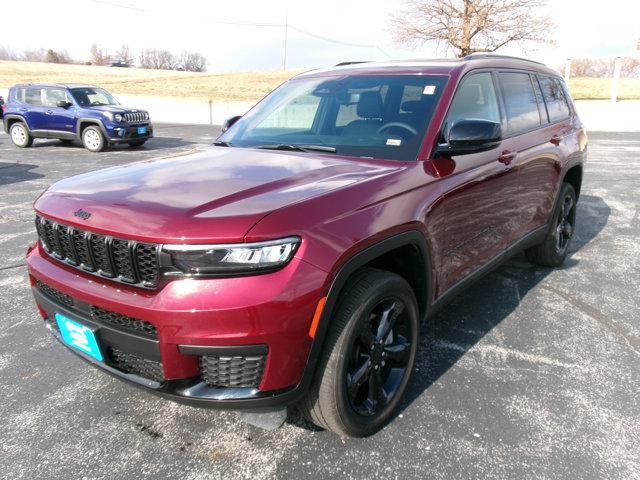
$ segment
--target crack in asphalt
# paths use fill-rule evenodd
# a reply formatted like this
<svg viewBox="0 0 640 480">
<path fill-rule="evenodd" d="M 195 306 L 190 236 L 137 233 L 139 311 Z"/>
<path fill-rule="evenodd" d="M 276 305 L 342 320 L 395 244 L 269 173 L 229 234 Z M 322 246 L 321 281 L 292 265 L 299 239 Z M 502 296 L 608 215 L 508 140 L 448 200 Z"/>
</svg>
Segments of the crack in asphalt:
<svg viewBox="0 0 640 480">
<path fill-rule="evenodd" d="M 605 315 L 594 307 L 583 301 L 573 296 L 568 293 L 554 287 L 541 283 L 538 287 L 555 294 L 561 297 L 581 312 L 586 314 L 608 330 L 618 336 L 622 337 L 632 350 L 638 355 L 640 355 L 640 338 L 632 333 L 627 331 L 624 327 L 612 321 Z"/>
<path fill-rule="evenodd" d="M 19 263 L 21 264 L 17 264 L 6 266 L 0 267 L 0 271 L 2 271 L 17 268 L 26 266 L 26 263 Z"/>
</svg>

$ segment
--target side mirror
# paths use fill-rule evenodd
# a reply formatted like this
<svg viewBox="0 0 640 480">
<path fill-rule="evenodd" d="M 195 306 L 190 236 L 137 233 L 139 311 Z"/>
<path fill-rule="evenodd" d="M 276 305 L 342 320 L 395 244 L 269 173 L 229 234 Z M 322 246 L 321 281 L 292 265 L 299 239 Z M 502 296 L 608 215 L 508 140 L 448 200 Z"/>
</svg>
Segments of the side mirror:
<svg viewBox="0 0 640 480">
<path fill-rule="evenodd" d="M 239 120 L 242 116 L 238 115 L 239 116 L 234 116 L 225 120 L 225 121 L 222 126 L 222 130 L 220 130 L 224 133 L 225 132 Z"/>
<path fill-rule="evenodd" d="M 56 104 L 57 107 L 65 108 L 66 109 L 72 106 L 72 103 L 67 101 L 58 101 Z"/>
<path fill-rule="evenodd" d="M 436 148 L 436 152 L 443 155 L 450 156 L 461 155 L 481 152 L 495 148 L 501 141 L 502 137 L 501 126 L 499 123 L 485 120 L 460 120 L 452 125 L 448 137 L 448 143 L 444 145 L 440 145 Z"/>
</svg>

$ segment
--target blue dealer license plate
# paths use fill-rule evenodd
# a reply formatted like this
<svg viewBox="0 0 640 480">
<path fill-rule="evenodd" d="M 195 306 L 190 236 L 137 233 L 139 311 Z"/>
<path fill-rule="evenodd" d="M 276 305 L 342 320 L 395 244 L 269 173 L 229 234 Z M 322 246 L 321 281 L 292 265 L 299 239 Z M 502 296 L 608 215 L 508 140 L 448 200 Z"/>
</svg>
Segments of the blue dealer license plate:
<svg viewBox="0 0 640 480">
<path fill-rule="evenodd" d="M 68 345 L 94 358 L 99 361 L 103 361 L 103 357 L 93 331 L 89 328 L 59 313 L 55 313 L 55 318 L 61 334 L 63 341 Z"/>
<path fill-rule="evenodd" d="M 145 135 L 147 132 L 147 127 L 137 127 L 137 134 L 140 135 Z"/>
</svg>

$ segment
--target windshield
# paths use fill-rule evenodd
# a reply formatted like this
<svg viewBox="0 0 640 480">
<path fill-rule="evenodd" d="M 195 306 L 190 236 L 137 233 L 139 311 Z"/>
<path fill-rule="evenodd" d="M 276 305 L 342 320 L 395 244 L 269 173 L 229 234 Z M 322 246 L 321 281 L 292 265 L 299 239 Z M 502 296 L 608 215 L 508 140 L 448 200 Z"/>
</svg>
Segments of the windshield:
<svg viewBox="0 0 640 480">
<path fill-rule="evenodd" d="M 119 105 L 116 99 L 104 89 L 92 87 L 84 87 L 80 88 L 75 88 L 71 89 L 72 94 L 77 103 L 81 106 L 94 106 L 115 105 Z"/>
<path fill-rule="evenodd" d="M 237 122 L 232 128 L 219 137 L 218 141 L 236 147 L 251 147 L 292 149 L 291 146 L 303 146 L 307 151 L 314 146 L 332 147 L 325 149 L 341 155 L 404 160 L 415 160 L 426 129 L 447 80 L 447 76 L 417 75 L 356 75 L 352 76 L 308 78 L 293 79 L 278 88 Z"/>
</svg>

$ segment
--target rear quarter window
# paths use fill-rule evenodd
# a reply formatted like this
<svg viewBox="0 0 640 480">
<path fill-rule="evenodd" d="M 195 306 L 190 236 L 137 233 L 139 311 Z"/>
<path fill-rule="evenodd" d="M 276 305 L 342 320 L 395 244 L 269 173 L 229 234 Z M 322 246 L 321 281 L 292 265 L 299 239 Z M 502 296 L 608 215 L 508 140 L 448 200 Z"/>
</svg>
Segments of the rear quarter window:
<svg viewBox="0 0 640 480">
<path fill-rule="evenodd" d="M 563 88 L 559 80 L 555 78 L 543 76 L 538 77 L 549 117 L 551 123 L 563 120 L 570 116 L 570 108 Z"/>
<path fill-rule="evenodd" d="M 499 72 L 499 78 L 504 100 L 507 119 L 507 129 L 509 134 L 516 134 L 521 133 L 535 129 L 541 125 L 541 118 L 538 106 L 538 101 L 536 97 L 530 75 L 528 73 L 504 72 Z"/>
</svg>

